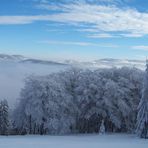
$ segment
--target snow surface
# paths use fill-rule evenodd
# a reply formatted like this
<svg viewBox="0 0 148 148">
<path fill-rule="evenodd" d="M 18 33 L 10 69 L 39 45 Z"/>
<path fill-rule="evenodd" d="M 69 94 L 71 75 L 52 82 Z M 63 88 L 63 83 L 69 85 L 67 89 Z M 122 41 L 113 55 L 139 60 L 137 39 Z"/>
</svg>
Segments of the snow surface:
<svg viewBox="0 0 148 148">
<path fill-rule="evenodd" d="M 134 135 L 117 134 L 103 135 L 93 135 L 89 134 L 91 135 L 80 135 L 60 136 L 0 136 L 0 148 L 45 148 L 148 148 L 148 140 L 139 138 Z"/>
</svg>

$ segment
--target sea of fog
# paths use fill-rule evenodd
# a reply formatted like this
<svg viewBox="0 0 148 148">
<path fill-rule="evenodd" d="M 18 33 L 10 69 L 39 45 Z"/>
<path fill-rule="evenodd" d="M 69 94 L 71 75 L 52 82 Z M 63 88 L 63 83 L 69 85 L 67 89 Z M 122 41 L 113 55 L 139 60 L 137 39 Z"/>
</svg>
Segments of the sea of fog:
<svg viewBox="0 0 148 148">
<path fill-rule="evenodd" d="M 24 84 L 24 81 L 26 77 L 33 74 L 34 75 L 47 75 L 54 72 L 58 72 L 66 69 L 69 66 L 63 65 L 58 65 L 54 64 L 48 65 L 41 64 L 25 63 L 12 62 L 8 61 L 9 62 L 3 61 L 5 62 L 1 61 L 0 64 L 0 100 L 5 99 L 7 99 L 10 106 L 11 107 L 13 107 L 17 101 L 18 100 L 21 88 L 23 88 Z"/>
</svg>

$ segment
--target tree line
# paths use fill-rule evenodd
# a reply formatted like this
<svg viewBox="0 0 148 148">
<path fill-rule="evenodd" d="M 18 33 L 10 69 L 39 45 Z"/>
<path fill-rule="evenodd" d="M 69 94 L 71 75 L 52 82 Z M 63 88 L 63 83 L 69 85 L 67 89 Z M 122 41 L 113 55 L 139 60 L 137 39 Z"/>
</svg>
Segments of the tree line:
<svg viewBox="0 0 148 148">
<path fill-rule="evenodd" d="M 9 110 L 6 101 L 1 101 L 0 106 L 0 134 L 4 135 L 13 134 L 17 134 L 21 135 L 28 134 L 61 134 L 84 133 L 99 133 L 103 123 L 104 132 L 137 133 L 140 137 L 148 138 L 148 69 L 144 72 L 135 68 L 121 67 L 123 68 L 100 69 L 96 70 L 90 70 L 74 68 L 61 72 L 51 74 L 47 76 L 30 76 L 25 81 L 25 85 L 20 94 L 19 102 L 11 114 L 7 114 Z"/>
</svg>

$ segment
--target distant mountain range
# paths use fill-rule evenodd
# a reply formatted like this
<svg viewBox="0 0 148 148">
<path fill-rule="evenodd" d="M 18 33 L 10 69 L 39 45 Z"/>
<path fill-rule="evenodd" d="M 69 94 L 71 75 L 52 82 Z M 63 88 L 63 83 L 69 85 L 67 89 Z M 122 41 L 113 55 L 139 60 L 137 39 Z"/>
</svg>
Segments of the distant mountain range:
<svg viewBox="0 0 148 148">
<path fill-rule="evenodd" d="M 8 61 L 22 63 L 30 63 L 35 64 L 52 65 L 70 65 L 74 66 L 83 67 L 90 68 L 88 67 L 99 68 L 104 68 L 119 67 L 126 66 L 131 67 L 135 67 L 140 69 L 144 69 L 145 65 L 145 61 L 143 60 L 136 60 L 120 59 L 114 59 L 110 58 L 100 59 L 89 62 L 81 62 L 73 60 L 67 60 L 60 62 L 57 61 L 57 62 L 49 60 L 45 60 L 30 58 L 25 57 L 21 55 L 14 55 L 0 54 L 0 62 L 3 61 Z"/>
<path fill-rule="evenodd" d="M 0 60 L 13 60 L 18 61 L 26 59 L 25 58 L 24 56 L 20 55 L 10 55 L 4 54 L 0 54 Z"/>
<path fill-rule="evenodd" d="M 63 63 L 57 62 L 44 60 L 29 58 L 25 57 L 21 55 L 14 55 L 0 54 L 0 61 L 4 61 L 2 62 L 7 61 L 8 63 L 8 61 L 12 62 L 25 63 L 39 64 L 52 65 L 66 65 Z"/>
</svg>

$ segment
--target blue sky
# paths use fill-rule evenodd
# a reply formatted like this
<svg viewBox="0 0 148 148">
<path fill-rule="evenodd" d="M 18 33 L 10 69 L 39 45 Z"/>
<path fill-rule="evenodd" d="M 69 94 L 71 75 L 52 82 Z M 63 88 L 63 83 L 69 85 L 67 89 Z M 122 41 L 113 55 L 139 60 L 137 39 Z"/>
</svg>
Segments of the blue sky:
<svg viewBox="0 0 148 148">
<path fill-rule="evenodd" d="M 0 0 L 0 53 L 13 54 L 19 54 L 31 57 L 58 60 L 70 59 L 77 60 L 83 60 L 88 61 L 103 58 L 137 59 L 144 59 L 148 54 L 148 1 L 146 0 Z"/>
</svg>

